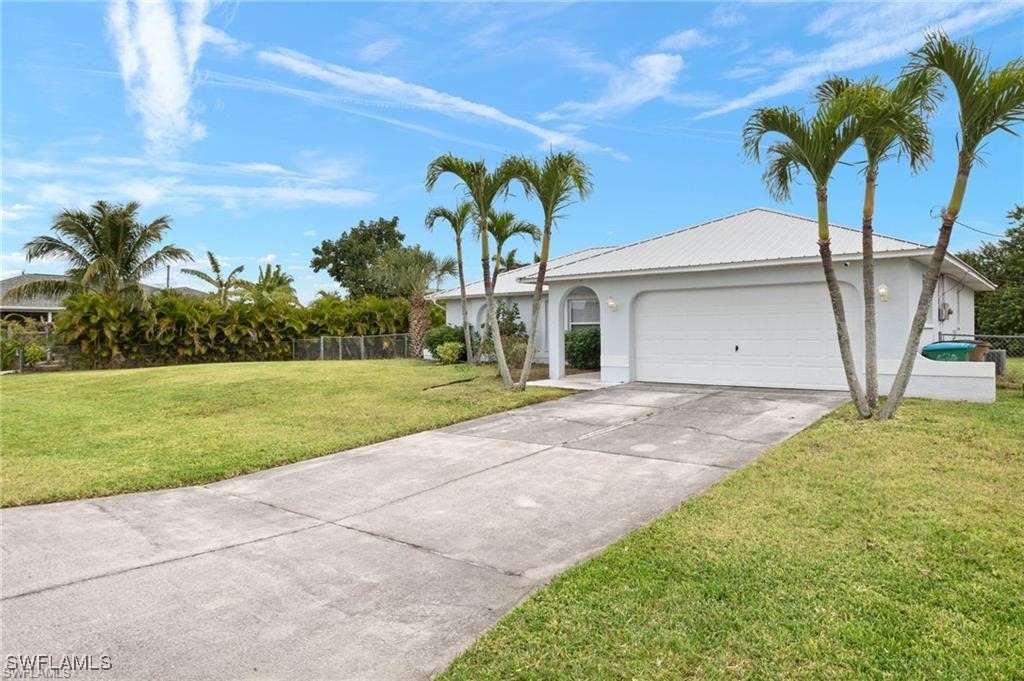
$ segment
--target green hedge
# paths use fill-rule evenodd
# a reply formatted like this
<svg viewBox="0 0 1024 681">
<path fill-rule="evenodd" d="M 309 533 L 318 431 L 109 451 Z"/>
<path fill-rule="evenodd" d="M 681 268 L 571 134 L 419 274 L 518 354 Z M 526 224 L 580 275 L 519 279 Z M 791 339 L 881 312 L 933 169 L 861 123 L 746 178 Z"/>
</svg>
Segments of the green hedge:
<svg viewBox="0 0 1024 681">
<path fill-rule="evenodd" d="M 307 308 L 279 302 L 254 303 L 237 301 L 222 304 L 212 298 L 191 298 L 172 292 L 160 292 L 152 297 L 147 308 L 134 307 L 122 298 L 96 293 L 79 294 L 66 299 L 66 309 L 56 319 L 55 343 L 66 347 L 67 357 L 73 365 L 84 367 L 123 366 L 199 362 L 268 360 L 291 359 L 293 340 L 324 335 L 349 336 L 405 333 L 408 329 L 409 302 L 400 299 L 384 300 L 371 297 L 349 300 L 334 296 L 321 296 Z"/>
<path fill-rule="evenodd" d="M 565 332 L 565 347 L 566 363 L 570 366 L 577 369 L 596 369 L 600 367 L 601 344 L 599 327 L 588 327 Z"/>
</svg>

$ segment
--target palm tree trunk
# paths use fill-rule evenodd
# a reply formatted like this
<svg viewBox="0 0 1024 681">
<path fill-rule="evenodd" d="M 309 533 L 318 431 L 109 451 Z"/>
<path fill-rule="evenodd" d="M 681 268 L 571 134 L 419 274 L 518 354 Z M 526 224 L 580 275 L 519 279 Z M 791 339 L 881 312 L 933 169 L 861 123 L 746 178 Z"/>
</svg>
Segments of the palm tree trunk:
<svg viewBox="0 0 1024 681">
<path fill-rule="evenodd" d="M 842 296 L 832 259 L 830 243 L 827 203 L 827 191 L 823 188 L 818 188 L 819 251 L 836 325 L 836 329 L 842 362 L 851 397 L 861 418 L 866 418 L 871 416 L 856 370 Z"/>
<path fill-rule="evenodd" d="M 862 228 L 863 288 L 865 320 L 865 365 L 866 401 L 872 414 L 877 413 L 879 396 L 877 356 L 877 322 L 875 296 L 875 272 L 873 250 L 873 218 L 877 172 L 875 168 L 869 167 L 866 173 Z"/>
<path fill-rule="evenodd" d="M 468 308 L 464 270 L 461 235 L 457 234 L 456 239 L 458 273 L 460 286 L 460 291 L 462 318 L 462 323 L 464 334 L 465 349 L 467 362 L 471 364 L 475 363 L 475 356 L 473 352 L 472 341 L 472 336 L 468 316 Z"/>
<path fill-rule="evenodd" d="M 410 300 L 410 352 L 414 358 L 422 358 L 423 342 L 425 334 L 429 327 L 429 311 L 428 304 L 424 296 L 421 292 L 417 292 Z"/>
<path fill-rule="evenodd" d="M 510 389 L 513 385 L 503 347 L 500 330 L 497 321 L 493 290 L 491 280 L 489 238 L 486 222 L 483 222 L 480 227 L 482 269 L 485 289 L 485 299 L 487 311 L 488 326 L 494 347 L 495 357 L 501 379 L 505 388 Z M 486 212 L 481 211 L 480 215 L 486 215 Z"/>
<path fill-rule="evenodd" d="M 952 195 L 947 207 L 943 212 L 939 236 L 922 283 L 922 288 L 902 360 L 884 405 L 879 415 L 880 419 L 888 419 L 892 417 L 901 403 L 908 385 L 919 349 L 920 340 L 932 301 L 953 228 L 961 208 L 971 168 L 971 161 L 962 155 L 960 161 Z"/>
<path fill-rule="evenodd" d="M 545 221 L 536 281 L 532 298 L 531 317 L 529 326 L 526 352 L 520 376 L 515 389 L 524 391 L 531 372 L 536 345 L 536 336 L 543 294 L 543 289 L 549 256 L 550 244 L 552 229 L 552 222 L 549 217 L 545 217 Z"/>
</svg>

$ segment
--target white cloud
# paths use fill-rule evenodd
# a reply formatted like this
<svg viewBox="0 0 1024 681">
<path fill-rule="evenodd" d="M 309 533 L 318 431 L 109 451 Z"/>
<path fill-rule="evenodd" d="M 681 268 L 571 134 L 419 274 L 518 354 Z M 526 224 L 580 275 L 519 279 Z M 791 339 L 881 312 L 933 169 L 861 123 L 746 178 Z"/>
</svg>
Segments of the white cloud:
<svg viewBox="0 0 1024 681">
<path fill-rule="evenodd" d="M 269 253 L 257 259 L 258 262 L 266 264 L 270 264 L 277 260 L 278 256 L 273 253 Z"/>
<path fill-rule="evenodd" d="M 316 231 L 312 230 L 304 230 L 302 234 L 307 237 L 312 237 L 316 236 Z"/>
<path fill-rule="evenodd" d="M 822 50 L 797 57 L 798 64 L 784 71 L 772 82 L 696 117 L 702 119 L 753 106 L 773 98 L 808 89 L 820 78 L 830 73 L 840 73 L 885 62 L 905 55 L 921 45 L 925 30 L 940 27 L 952 36 L 1000 22 L 1021 11 L 1021 5 L 1010 3 L 923 4 L 919 3 L 896 3 L 888 5 L 872 5 L 872 12 L 856 12 L 852 6 L 833 6 L 811 23 L 811 31 L 837 37 L 836 42 Z"/>
<path fill-rule="evenodd" d="M 598 150 L 612 152 L 570 134 L 546 128 L 509 115 L 494 107 L 386 75 L 352 69 L 347 67 L 317 60 L 294 50 L 279 48 L 261 51 L 259 55 L 262 60 L 301 76 L 318 80 L 344 91 L 379 98 L 388 102 L 430 111 L 455 118 L 471 117 L 523 131 L 540 139 L 543 147 L 574 147 L 581 150 Z"/>
<path fill-rule="evenodd" d="M 671 89 L 684 65 L 683 58 L 677 54 L 649 54 L 635 58 L 627 69 L 617 71 L 609 80 L 602 95 L 595 100 L 588 102 L 566 102 L 540 116 L 541 120 L 550 120 L 566 116 L 576 116 L 600 118 L 629 111 L 649 101 L 667 96 L 671 93 Z"/>
<path fill-rule="evenodd" d="M 662 39 L 657 46 L 659 50 L 668 51 L 683 51 L 713 45 L 717 41 L 712 37 L 706 36 L 696 29 L 685 29 L 674 33 Z"/>
<path fill-rule="evenodd" d="M 392 37 L 378 40 L 367 45 L 360 50 L 358 55 L 361 60 L 370 63 L 377 62 L 390 54 L 400 46 L 403 42 L 401 38 Z"/>
<path fill-rule="evenodd" d="M 735 5 L 718 5 L 713 12 L 711 18 L 711 25 L 723 28 L 731 28 L 747 22 L 747 18 Z M 863 11 L 863 6 L 860 10 Z"/>
<path fill-rule="evenodd" d="M 195 83 L 195 67 L 204 45 L 209 43 L 229 52 L 245 50 L 245 44 L 233 39 L 225 33 L 204 23 L 210 6 L 204 1 L 183 4 L 180 20 L 171 6 L 163 0 L 129 3 L 124 0 L 115 0 L 108 7 L 106 23 L 113 42 L 128 98 L 129 108 L 137 112 L 142 120 L 143 133 L 152 150 L 158 152 L 172 151 L 189 142 L 200 139 L 206 135 L 205 127 L 196 120 L 192 96 Z"/>
<path fill-rule="evenodd" d="M 23 218 L 31 214 L 36 211 L 36 207 L 29 204 L 16 203 L 6 208 L 0 208 L 0 216 L 4 223 L 15 221 Z"/>
</svg>

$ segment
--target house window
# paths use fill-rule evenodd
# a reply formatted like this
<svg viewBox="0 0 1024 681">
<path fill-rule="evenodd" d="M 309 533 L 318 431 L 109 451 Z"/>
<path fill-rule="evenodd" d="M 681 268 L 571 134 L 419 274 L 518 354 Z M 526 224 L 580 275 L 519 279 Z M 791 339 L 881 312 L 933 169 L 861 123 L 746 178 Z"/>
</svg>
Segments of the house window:
<svg viewBox="0 0 1024 681">
<path fill-rule="evenodd" d="M 600 311 L 598 299 L 589 298 L 587 299 L 570 299 L 568 302 L 568 322 L 569 330 L 591 327 L 599 327 L 600 323 Z"/>
</svg>

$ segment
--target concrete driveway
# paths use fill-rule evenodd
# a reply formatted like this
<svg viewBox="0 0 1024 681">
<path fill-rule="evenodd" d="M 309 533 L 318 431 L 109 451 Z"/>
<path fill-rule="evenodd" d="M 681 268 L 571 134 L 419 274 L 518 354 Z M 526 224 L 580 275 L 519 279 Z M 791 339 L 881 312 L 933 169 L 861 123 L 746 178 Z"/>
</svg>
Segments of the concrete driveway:
<svg viewBox="0 0 1024 681">
<path fill-rule="evenodd" d="M 315 678 L 319 679 L 424 678 L 436 673 L 523 598 L 560 572 L 713 484 L 846 400 L 836 393 L 632 384 L 604 389 L 205 486 L 4 510 L 2 514 L 2 648 L 4 655 L 92 656 L 97 665 L 106 654 L 112 668 L 72 678 Z"/>
</svg>

